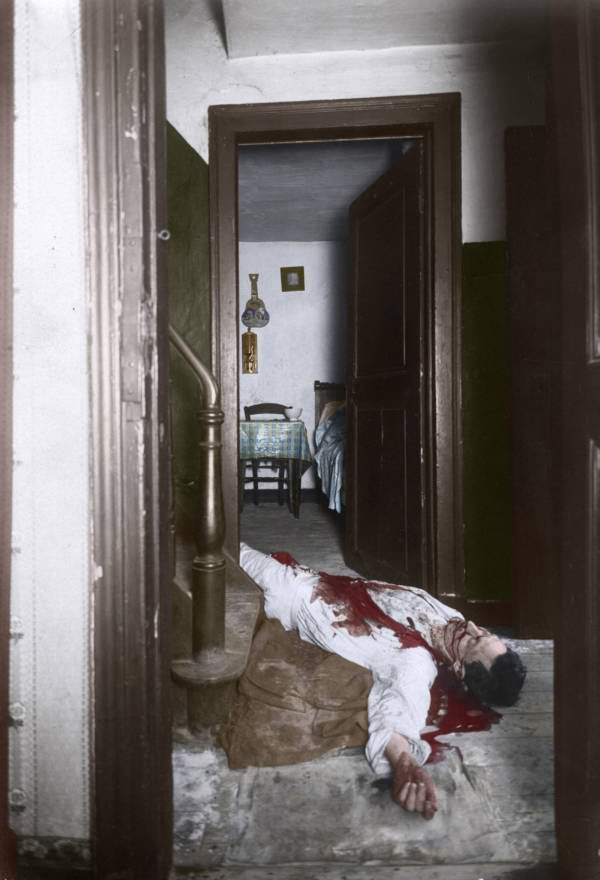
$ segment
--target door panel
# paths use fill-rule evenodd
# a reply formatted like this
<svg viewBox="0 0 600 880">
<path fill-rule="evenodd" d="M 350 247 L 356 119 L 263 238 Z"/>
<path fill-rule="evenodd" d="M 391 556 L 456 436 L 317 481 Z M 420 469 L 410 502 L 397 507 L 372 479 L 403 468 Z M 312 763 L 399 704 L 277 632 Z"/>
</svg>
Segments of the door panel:
<svg viewBox="0 0 600 880">
<path fill-rule="evenodd" d="M 429 500 L 425 491 L 425 426 L 422 413 L 427 406 L 427 361 L 425 339 L 426 260 L 425 245 L 425 160 L 423 139 L 416 139 L 415 144 L 391 170 L 381 177 L 352 204 L 350 211 L 353 257 L 350 314 L 350 358 L 348 384 L 347 542 L 346 553 L 350 565 L 368 576 L 421 585 L 427 583 L 425 510 Z"/>
<path fill-rule="evenodd" d="M 512 451 L 512 574 L 519 638 L 551 638 L 553 633 L 552 597 L 556 591 L 559 575 L 559 491 L 560 467 L 558 438 L 560 434 L 560 274 L 555 184 L 556 176 L 552 168 L 547 129 L 542 126 L 509 128 L 506 133 L 505 160 L 507 187 L 507 229 L 509 269 Z"/>
<path fill-rule="evenodd" d="M 361 462 L 363 470 L 361 481 L 355 481 L 356 530 L 361 534 L 361 547 L 364 554 L 368 557 L 376 557 L 378 550 L 378 527 L 377 518 L 372 516 L 370 512 L 376 509 L 379 497 L 379 461 L 374 457 L 366 457 L 365 461 Z M 360 411 L 354 410 L 350 417 L 350 422 L 354 421 L 357 448 L 366 448 L 371 438 L 380 431 L 380 421 L 379 414 L 373 410 Z"/>
<path fill-rule="evenodd" d="M 354 239 L 357 247 L 356 284 L 361 294 L 356 301 L 356 321 L 360 330 L 357 334 L 357 374 L 364 376 L 375 375 L 406 368 L 406 291 L 402 276 L 406 228 L 405 189 L 384 192 L 385 201 L 379 202 L 372 196 L 368 198 L 362 215 L 359 205 L 355 210 L 356 214 Z"/>
<path fill-rule="evenodd" d="M 410 531 L 410 523 L 416 520 L 410 516 L 408 486 L 408 460 L 414 457 L 414 451 L 410 447 L 410 437 L 414 437 L 418 431 L 418 422 L 410 418 L 407 409 L 389 410 L 382 412 L 382 427 L 381 472 L 389 479 L 380 495 L 379 538 L 378 557 L 383 559 L 397 571 L 410 571 L 410 549 L 413 543 Z"/>
<path fill-rule="evenodd" d="M 552 89 L 553 130 L 556 147 L 560 205 L 562 324 L 562 398 L 561 563 L 555 622 L 556 675 L 555 680 L 555 766 L 557 846 L 562 877 L 589 880 L 598 877 L 600 828 L 599 794 L 600 786 L 600 514 L 600 215 L 600 10 L 594 0 L 577 0 L 571 4 L 554 3 L 552 25 Z"/>
</svg>

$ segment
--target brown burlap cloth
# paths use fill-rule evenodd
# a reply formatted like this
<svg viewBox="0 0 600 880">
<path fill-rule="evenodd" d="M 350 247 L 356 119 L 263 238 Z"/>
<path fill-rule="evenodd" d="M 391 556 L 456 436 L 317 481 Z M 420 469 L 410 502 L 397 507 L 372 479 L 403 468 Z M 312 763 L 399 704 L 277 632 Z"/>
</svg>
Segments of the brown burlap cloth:
<svg viewBox="0 0 600 880">
<path fill-rule="evenodd" d="M 371 673 L 359 666 L 302 641 L 296 632 L 287 632 L 277 620 L 265 620 L 255 635 L 247 667 L 238 685 L 238 691 L 229 720 L 221 731 L 220 741 L 227 753 L 231 769 L 240 769 L 249 766 L 274 766 L 304 762 L 336 749 L 364 746 L 367 740 L 367 698 L 372 685 Z"/>
</svg>

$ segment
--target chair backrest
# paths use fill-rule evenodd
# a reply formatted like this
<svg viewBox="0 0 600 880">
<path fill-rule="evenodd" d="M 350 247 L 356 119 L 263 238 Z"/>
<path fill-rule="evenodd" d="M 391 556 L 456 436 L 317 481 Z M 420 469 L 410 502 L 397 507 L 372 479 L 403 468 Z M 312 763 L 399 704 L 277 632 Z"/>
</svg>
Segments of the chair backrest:
<svg viewBox="0 0 600 880">
<path fill-rule="evenodd" d="M 247 420 L 251 420 L 253 415 L 260 415 L 265 414 L 280 415 L 283 419 L 287 418 L 285 411 L 286 407 L 287 406 L 275 403 L 262 403 L 244 407 L 245 419 Z"/>
</svg>

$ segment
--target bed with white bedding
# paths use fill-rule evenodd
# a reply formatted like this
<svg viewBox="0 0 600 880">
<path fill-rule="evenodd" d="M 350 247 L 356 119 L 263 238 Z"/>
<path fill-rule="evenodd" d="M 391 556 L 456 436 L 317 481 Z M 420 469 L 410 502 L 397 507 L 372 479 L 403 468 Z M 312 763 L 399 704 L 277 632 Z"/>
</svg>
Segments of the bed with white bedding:
<svg viewBox="0 0 600 880">
<path fill-rule="evenodd" d="M 314 458 L 321 489 L 328 498 L 328 508 L 341 513 L 344 503 L 344 474 L 346 411 L 345 386 L 339 384 L 315 381 L 315 453 Z"/>
</svg>

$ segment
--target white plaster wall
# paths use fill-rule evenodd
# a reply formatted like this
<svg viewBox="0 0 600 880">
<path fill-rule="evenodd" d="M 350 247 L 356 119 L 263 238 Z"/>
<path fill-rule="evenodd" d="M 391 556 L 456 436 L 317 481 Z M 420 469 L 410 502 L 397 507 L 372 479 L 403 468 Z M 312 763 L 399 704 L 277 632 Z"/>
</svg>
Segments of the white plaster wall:
<svg viewBox="0 0 600 880">
<path fill-rule="evenodd" d="M 13 827 L 21 835 L 78 838 L 89 837 L 89 765 L 88 632 L 89 575 L 88 398 L 81 123 L 80 25 L 78 0 L 16 0 L 16 50 L 14 378 L 14 474 L 11 681 L 12 712 L 10 797 Z"/>
<path fill-rule="evenodd" d="M 544 122 L 544 70 L 539 51 L 529 44 L 465 44 L 411 47 L 394 49 L 265 56 L 228 60 L 211 0 L 166 0 L 167 102 L 169 120 L 200 154 L 208 160 L 207 106 L 218 104 L 456 92 L 462 93 L 462 150 L 463 237 L 466 242 L 505 239 L 505 213 L 503 144 L 505 128 L 510 125 L 539 124 Z"/>
<path fill-rule="evenodd" d="M 303 407 L 302 418 L 306 425 L 312 452 L 314 449 L 314 380 L 345 382 L 345 320 L 347 272 L 347 250 L 342 242 L 239 242 L 240 315 L 250 294 L 249 273 L 259 272 L 258 288 L 272 319 L 267 326 L 256 330 L 258 341 L 258 374 L 240 374 L 240 414 L 243 419 L 243 406 L 268 401 Z M 282 293 L 281 288 L 280 267 L 304 265 L 305 292 Z M 302 487 L 307 488 L 315 486 L 314 470 L 312 466 L 303 476 Z M 240 322 L 240 335 L 245 329 Z"/>
<path fill-rule="evenodd" d="M 231 57 L 243 57 L 284 53 L 292 43 L 295 52 L 331 51 L 332 47 L 345 50 L 379 49 L 413 45 L 477 42 L 505 39 L 510 36 L 533 36 L 537 28 L 542 27 L 545 0 L 420 0 L 373 0 L 369 3 L 359 0 L 302 0 L 301 4 L 283 0 L 222 0 L 226 25 L 228 50 Z"/>
</svg>

